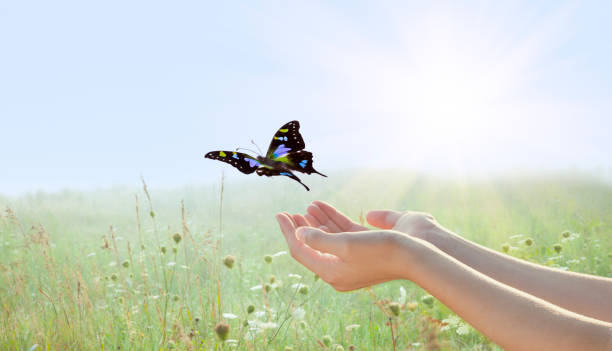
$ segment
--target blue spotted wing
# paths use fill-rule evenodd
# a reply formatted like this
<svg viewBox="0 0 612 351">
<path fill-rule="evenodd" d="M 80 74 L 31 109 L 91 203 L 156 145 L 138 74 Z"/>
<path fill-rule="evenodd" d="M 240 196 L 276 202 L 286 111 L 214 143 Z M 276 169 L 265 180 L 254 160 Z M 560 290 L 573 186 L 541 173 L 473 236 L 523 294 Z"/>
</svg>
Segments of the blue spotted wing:
<svg viewBox="0 0 612 351">
<path fill-rule="evenodd" d="M 254 172 L 261 164 L 254 158 L 247 154 L 238 152 L 230 151 L 211 151 L 206 154 L 205 157 L 211 159 L 218 160 L 229 164 L 235 167 L 241 172 L 245 174 L 250 174 Z"/>
<path fill-rule="evenodd" d="M 292 170 L 308 174 L 315 173 L 325 176 L 325 175 L 315 170 L 312 165 L 312 153 L 304 150 L 305 146 L 304 140 L 299 132 L 300 123 L 296 120 L 287 123 L 280 128 L 274 135 L 267 152 L 266 157 L 273 160 L 283 162 Z"/>
</svg>

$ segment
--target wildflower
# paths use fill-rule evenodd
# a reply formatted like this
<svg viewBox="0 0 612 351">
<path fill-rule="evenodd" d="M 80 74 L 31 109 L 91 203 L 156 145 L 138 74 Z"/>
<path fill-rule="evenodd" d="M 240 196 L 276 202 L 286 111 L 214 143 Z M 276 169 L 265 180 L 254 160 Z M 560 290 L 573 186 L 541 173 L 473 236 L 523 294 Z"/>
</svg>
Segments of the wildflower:
<svg viewBox="0 0 612 351">
<path fill-rule="evenodd" d="M 228 324 L 221 322 L 214 327 L 214 331 L 219 338 L 220 340 L 225 341 L 227 338 L 229 334 L 230 327 Z"/>
<path fill-rule="evenodd" d="M 178 233 L 175 233 L 172 237 L 173 241 L 177 244 L 179 244 L 181 242 L 182 238 L 181 234 L 177 232 Z"/>
<path fill-rule="evenodd" d="M 356 329 L 361 325 L 357 324 L 350 324 L 345 327 L 345 330 L 348 332 L 350 332 Z"/>
<path fill-rule="evenodd" d="M 306 313 L 304 309 L 300 307 L 298 307 L 294 309 L 292 313 L 294 319 L 297 320 L 303 320 L 305 316 Z"/>
<path fill-rule="evenodd" d="M 270 283 L 274 283 L 276 281 L 276 277 L 274 275 L 270 275 L 269 280 Z"/>
<path fill-rule="evenodd" d="M 328 347 L 331 345 L 332 341 L 332 339 L 330 335 L 325 335 L 324 337 L 323 335 L 322 341 L 325 346 Z"/>
<path fill-rule="evenodd" d="M 265 255 L 264 257 L 264 261 L 269 264 L 272 263 L 273 257 L 270 255 Z"/>
<path fill-rule="evenodd" d="M 161 246 L 160 249 L 161 253 L 164 254 L 167 252 L 167 247 L 165 246 Z"/>
<path fill-rule="evenodd" d="M 344 349 L 342 345 L 338 344 L 334 347 L 334 350 L 337 351 L 344 351 Z"/>
<path fill-rule="evenodd" d="M 304 321 L 300 321 L 298 325 L 300 329 L 302 329 L 306 330 L 308 326 L 306 322 Z"/>
<path fill-rule="evenodd" d="M 562 232 L 562 237 L 565 238 L 569 238 L 571 233 L 569 232 L 571 231 L 565 230 L 566 231 Z"/>
<path fill-rule="evenodd" d="M 266 293 L 270 292 L 272 290 L 272 286 L 270 284 L 266 283 L 264 285 L 264 289 Z"/>
<path fill-rule="evenodd" d="M 319 280 L 320 277 L 316 274 L 314 276 L 314 280 L 315 282 Z"/>
<path fill-rule="evenodd" d="M 274 257 L 283 256 L 281 255 L 286 255 L 287 253 L 287 251 L 280 251 L 272 255 Z"/>
<path fill-rule="evenodd" d="M 289 272 L 288 277 L 292 278 L 301 279 L 302 277 L 301 275 L 292 273 L 290 273 Z"/>
<path fill-rule="evenodd" d="M 400 291 L 400 295 L 398 299 L 399 304 L 403 305 L 404 303 L 405 305 L 406 297 L 406 291 L 404 287 L 402 286 L 401 285 L 399 289 Z"/>
<path fill-rule="evenodd" d="M 553 245 L 553 248 L 556 253 L 560 253 L 562 251 L 562 247 L 559 243 Z"/>
<path fill-rule="evenodd" d="M 236 319 L 237 317 L 237 316 L 231 313 L 223 313 L 222 316 L 227 319 Z"/>
<path fill-rule="evenodd" d="M 414 301 L 410 302 L 409 301 L 406 305 L 406 307 L 410 312 L 415 311 L 418 306 L 418 303 Z"/>
<path fill-rule="evenodd" d="M 227 268 L 232 269 L 234 265 L 235 261 L 235 257 L 231 255 L 228 255 L 223 258 L 223 263 Z"/>
<path fill-rule="evenodd" d="M 524 244 L 527 246 L 529 246 L 533 245 L 533 240 L 532 238 L 528 238 L 524 240 Z"/>
<path fill-rule="evenodd" d="M 196 316 L 194 320 L 196 324 L 197 323 L 201 320 L 201 318 L 197 316 L 197 318 Z"/>
<path fill-rule="evenodd" d="M 400 304 L 396 302 L 390 302 L 388 306 L 390 311 L 391 311 L 394 316 L 399 316 L 400 312 Z"/>
<path fill-rule="evenodd" d="M 155 214 L 154 211 L 151 210 L 150 213 L 149 212 L 151 218 L 155 218 Z"/>
<path fill-rule="evenodd" d="M 507 243 L 504 243 L 502 246 L 502 251 L 506 253 L 509 251 L 510 247 L 511 246 Z"/>
<path fill-rule="evenodd" d="M 247 313 L 250 314 L 254 312 L 255 310 L 255 306 L 253 305 L 248 305 L 247 308 Z"/>
<path fill-rule="evenodd" d="M 125 268 L 128 268 L 130 264 L 131 263 L 127 260 L 125 260 L 122 262 L 122 266 Z"/>
<path fill-rule="evenodd" d="M 422 302 L 429 307 L 431 307 L 433 304 L 434 300 L 433 296 L 430 295 L 426 295 L 421 298 L 421 300 Z"/>
<path fill-rule="evenodd" d="M 112 273 L 110 277 L 112 281 L 116 281 L 118 278 L 117 274 L 116 273 Z"/>
<path fill-rule="evenodd" d="M 172 298 L 174 302 L 175 302 L 179 301 L 180 297 L 177 295 L 173 295 L 173 298 Z"/>
<path fill-rule="evenodd" d="M 302 285 L 301 287 L 300 285 L 298 292 L 303 295 L 306 295 L 308 292 L 308 286 L 304 285 Z"/>
</svg>

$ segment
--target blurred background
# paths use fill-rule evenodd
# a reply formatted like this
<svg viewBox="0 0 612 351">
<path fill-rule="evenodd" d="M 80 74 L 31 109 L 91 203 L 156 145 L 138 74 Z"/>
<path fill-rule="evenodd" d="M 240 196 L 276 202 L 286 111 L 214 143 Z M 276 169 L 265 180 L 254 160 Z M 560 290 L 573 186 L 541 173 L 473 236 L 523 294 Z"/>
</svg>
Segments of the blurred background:
<svg viewBox="0 0 612 351">
<path fill-rule="evenodd" d="M 248 178 L 226 164 L 202 158 L 207 151 L 249 146 L 252 138 L 264 151 L 276 129 L 289 120 L 299 119 L 308 150 L 315 154 L 315 167 L 323 173 L 389 168 L 444 175 L 488 177 L 495 174 L 566 172 L 586 173 L 604 179 L 612 179 L 612 112 L 611 23 L 608 18 L 612 5 L 605 1 L 421 2 L 266 2 L 262 3 L 123 1 L 88 2 L 74 1 L 22 1 L 0 3 L 0 194 L 15 195 L 36 191 L 89 190 L 119 185 L 138 186 L 141 174 L 154 187 L 172 187 L 218 181 L 222 170 L 231 182 Z M 308 185 L 313 176 L 302 178 Z"/>
</svg>

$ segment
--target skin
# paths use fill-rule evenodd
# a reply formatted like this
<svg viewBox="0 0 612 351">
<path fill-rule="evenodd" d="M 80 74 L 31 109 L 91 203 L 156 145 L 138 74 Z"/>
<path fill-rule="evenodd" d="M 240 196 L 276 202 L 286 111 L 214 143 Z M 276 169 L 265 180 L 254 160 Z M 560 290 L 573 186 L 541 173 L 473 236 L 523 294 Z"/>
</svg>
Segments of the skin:
<svg viewBox="0 0 612 351">
<path fill-rule="evenodd" d="M 276 217 L 293 257 L 339 291 L 349 291 L 397 279 L 408 279 L 419 285 L 490 339 L 506 350 L 612 350 L 612 279 L 558 270 L 519 260 L 473 243 L 442 227 L 430 214 L 417 212 L 402 212 L 383 210 L 370 211 L 366 217 L 369 224 L 380 229 L 372 230 L 353 221 L 327 203 L 315 201 L 307 209 L 306 214 L 279 213 Z"/>
</svg>

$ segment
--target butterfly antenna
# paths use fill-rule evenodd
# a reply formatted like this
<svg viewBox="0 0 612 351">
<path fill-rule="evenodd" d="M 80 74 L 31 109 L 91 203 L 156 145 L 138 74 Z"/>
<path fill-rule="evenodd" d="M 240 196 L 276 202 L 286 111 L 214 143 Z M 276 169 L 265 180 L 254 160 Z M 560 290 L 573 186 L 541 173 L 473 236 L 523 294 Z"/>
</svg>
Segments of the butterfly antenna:
<svg viewBox="0 0 612 351">
<path fill-rule="evenodd" d="M 263 156 L 263 152 L 262 154 L 261 150 L 257 144 L 252 140 L 251 139 L 251 143 L 256 146 L 259 151 L 259 155 L 262 156 Z"/>
<path fill-rule="evenodd" d="M 257 154 L 257 152 L 253 150 L 244 148 L 239 148 L 241 147 L 237 148 L 236 147 L 236 151 L 242 150 L 249 151 L 255 154 Z"/>
</svg>

